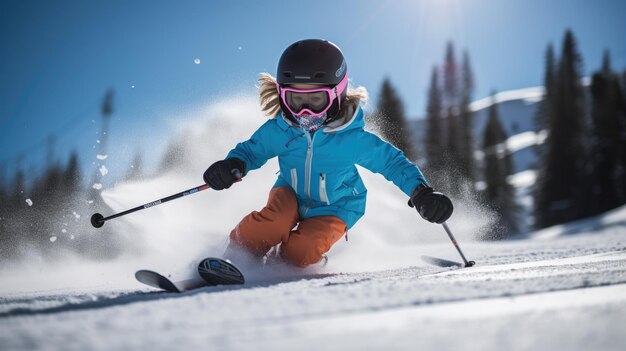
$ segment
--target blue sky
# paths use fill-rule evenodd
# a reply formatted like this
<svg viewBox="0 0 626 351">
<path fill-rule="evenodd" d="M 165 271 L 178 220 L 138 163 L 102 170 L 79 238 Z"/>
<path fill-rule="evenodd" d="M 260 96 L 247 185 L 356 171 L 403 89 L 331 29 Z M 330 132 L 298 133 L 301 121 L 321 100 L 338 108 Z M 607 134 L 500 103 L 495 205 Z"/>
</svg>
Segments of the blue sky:
<svg viewBox="0 0 626 351">
<path fill-rule="evenodd" d="M 461 49 L 468 50 L 476 78 L 476 99 L 484 97 L 493 89 L 501 91 L 540 85 L 543 73 L 543 60 L 546 44 L 554 43 L 558 54 L 564 32 L 568 27 L 574 31 L 584 60 L 584 73 L 588 74 L 600 66 L 603 50 L 610 49 L 614 69 L 626 69 L 626 1 L 540 0 L 503 0 L 285 1 L 4 1 L 0 5 L 0 167 L 13 168 L 21 152 L 23 169 L 37 171 L 46 161 L 47 137 L 56 135 L 54 151 L 57 158 L 65 160 L 70 149 L 77 149 L 83 155 L 93 153 L 100 121 L 99 105 L 106 89 L 115 88 L 115 112 L 110 132 L 130 148 L 149 149 L 153 143 L 163 143 L 168 135 L 166 119 L 186 109 L 233 94 L 253 91 L 258 72 L 272 72 L 283 49 L 293 41 L 313 37 L 326 38 L 338 44 L 346 56 L 353 83 L 366 86 L 375 102 L 382 79 L 389 77 L 403 99 L 409 117 L 424 115 L 426 91 L 431 68 L 442 60 L 447 41 L 453 40 L 459 58 Z M 132 130 L 154 130 L 155 139 L 134 141 Z"/>
</svg>

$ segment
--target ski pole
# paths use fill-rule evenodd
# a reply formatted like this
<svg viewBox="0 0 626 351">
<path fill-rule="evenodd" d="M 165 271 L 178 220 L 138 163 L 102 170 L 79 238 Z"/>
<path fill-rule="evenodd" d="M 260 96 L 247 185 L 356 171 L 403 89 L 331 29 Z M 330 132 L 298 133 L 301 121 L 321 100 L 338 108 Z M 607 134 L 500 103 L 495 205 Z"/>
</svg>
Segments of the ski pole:
<svg viewBox="0 0 626 351">
<path fill-rule="evenodd" d="M 470 267 L 474 265 L 475 265 L 475 261 L 468 261 L 465 257 L 451 231 L 446 222 L 442 223 L 442 225 L 444 228 L 449 237 L 462 258 L 465 265 L 465 267 Z"/>
<path fill-rule="evenodd" d="M 103 226 L 105 222 L 111 219 L 117 218 L 134 212 L 152 207 L 175 199 L 196 193 L 210 188 L 208 184 L 203 184 L 203 185 L 189 189 L 179 193 L 154 201 L 148 203 L 107 217 L 104 217 L 102 214 L 98 213 L 93 214 L 91 218 L 91 223 L 94 227 L 99 228 Z"/>
<path fill-rule="evenodd" d="M 103 226 L 105 221 L 126 215 L 127 214 L 152 207 L 175 199 L 196 193 L 210 188 L 210 186 L 206 184 L 201 185 L 176 194 L 154 201 L 148 203 L 113 215 L 105 217 L 99 213 L 93 214 L 91 218 L 91 223 L 95 228 L 99 228 Z M 236 179 L 235 182 L 241 181 L 243 176 L 241 172 L 237 169 L 233 169 L 231 172 Z"/>
</svg>

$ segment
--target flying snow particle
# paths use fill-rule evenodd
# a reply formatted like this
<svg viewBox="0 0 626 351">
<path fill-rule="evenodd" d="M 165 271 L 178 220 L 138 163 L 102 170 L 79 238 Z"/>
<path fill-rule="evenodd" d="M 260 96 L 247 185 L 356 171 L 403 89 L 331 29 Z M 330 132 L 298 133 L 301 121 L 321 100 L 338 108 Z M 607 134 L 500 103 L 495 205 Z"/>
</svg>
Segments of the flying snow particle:
<svg viewBox="0 0 626 351">
<path fill-rule="evenodd" d="M 197 65 L 201 63 L 201 60 L 199 58 L 195 58 L 194 61 L 195 64 Z"/>
<path fill-rule="evenodd" d="M 71 240 L 74 240 L 75 238 L 74 234 L 73 236 L 72 234 L 70 237 Z"/>
<path fill-rule="evenodd" d="M 77 219 L 79 219 L 81 216 L 75 212 L 73 212 L 74 217 Z"/>
<path fill-rule="evenodd" d="M 100 172 L 102 176 L 104 176 L 108 173 L 108 169 L 103 165 L 99 168 L 99 172 Z"/>
<path fill-rule="evenodd" d="M 243 49 L 242 46 L 239 46 L 238 49 L 240 51 Z"/>
<path fill-rule="evenodd" d="M 108 155 L 103 155 L 99 154 L 95 157 L 99 160 L 104 160 L 108 158 Z"/>
<path fill-rule="evenodd" d="M 100 140 L 98 138 L 97 143 L 100 144 Z"/>
<path fill-rule="evenodd" d="M 33 201 L 29 198 L 24 201 L 29 205 L 27 206 L 31 206 L 33 205 Z"/>
<path fill-rule="evenodd" d="M 135 85 L 131 85 L 131 88 L 134 89 L 135 87 Z"/>
<path fill-rule="evenodd" d="M 48 239 L 52 242 L 54 242 L 58 239 L 57 238 L 56 236 L 52 236 Z"/>
<path fill-rule="evenodd" d="M 92 188 L 98 190 L 102 189 L 102 184 L 98 183 L 96 183 L 92 185 Z"/>
<path fill-rule="evenodd" d="M 66 229 L 62 229 L 62 233 L 67 233 L 67 230 Z"/>
</svg>

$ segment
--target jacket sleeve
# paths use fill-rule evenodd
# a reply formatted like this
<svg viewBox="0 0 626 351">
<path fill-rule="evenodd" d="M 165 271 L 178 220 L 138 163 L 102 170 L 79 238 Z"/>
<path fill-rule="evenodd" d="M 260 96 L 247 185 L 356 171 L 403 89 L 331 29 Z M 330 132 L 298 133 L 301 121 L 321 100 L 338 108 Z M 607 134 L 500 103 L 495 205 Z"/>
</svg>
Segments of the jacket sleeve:
<svg viewBox="0 0 626 351">
<path fill-rule="evenodd" d="M 428 184 L 420 169 L 406 158 L 402 151 L 401 151 L 372 133 L 365 131 L 361 133 L 356 146 L 356 163 L 368 169 L 373 172 L 381 174 L 388 180 L 392 182 L 406 194 L 410 197 L 413 190 L 420 184 Z"/>
<path fill-rule="evenodd" d="M 260 168 L 262 166 L 270 159 L 278 155 L 275 141 L 276 137 L 274 134 L 278 128 L 275 124 L 273 120 L 269 120 L 258 129 L 254 133 L 248 140 L 237 144 L 235 148 L 229 152 L 226 158 L 231 158 L 233 157 L 244 161 L 246 165 L 246 173 L 252 170 Z"/>
</svg>

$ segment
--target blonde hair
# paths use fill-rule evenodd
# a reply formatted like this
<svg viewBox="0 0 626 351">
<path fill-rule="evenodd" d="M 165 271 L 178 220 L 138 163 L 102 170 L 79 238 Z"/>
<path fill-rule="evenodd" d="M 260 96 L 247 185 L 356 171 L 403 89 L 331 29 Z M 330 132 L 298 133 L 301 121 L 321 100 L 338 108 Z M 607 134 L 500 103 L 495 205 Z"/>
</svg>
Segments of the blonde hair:
<svg viewBox="0 0 626 351">
<path fill-rule="evenodd" d="M 275 77 L 268 73 L 261 73 L 258 81 L 258 85 L 260 100 L 260 106 L 265 115 L 274 119 L 281 110 L 280 99 L 277 89 Z M 366 103 L 368 98 L 368 94 L 366 88 L 360 86 L 353 89 L 349 87 L 345 97 L 342 102 L 342 106 L 352 105 L 355 109 L 361 102 Z M 343 108 L 340 110 L 347 110 Z"/>
</svg>

